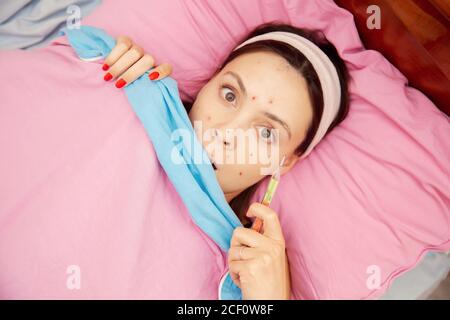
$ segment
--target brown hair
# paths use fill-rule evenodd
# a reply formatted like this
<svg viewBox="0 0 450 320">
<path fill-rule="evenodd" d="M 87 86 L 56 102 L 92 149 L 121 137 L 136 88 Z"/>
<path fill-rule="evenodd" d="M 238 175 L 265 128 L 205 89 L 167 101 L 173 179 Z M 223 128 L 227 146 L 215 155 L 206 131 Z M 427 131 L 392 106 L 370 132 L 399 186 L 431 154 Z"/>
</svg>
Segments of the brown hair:
<svg viewBox="0 0 450 320">
<path fill-rule="evenodd" d="M 248 44 L 234 51 L 232 51 L 217 70 L 215 74 L 219 72 L 231 61 L 242 54 L 257 51 L 268 51 L 277 53 L 282 57 L 304 77 L 308 85 L 308 89 L 313 108 L 313 117 L 305 138 L 299 145 L 294 152 L 299 156 L 305 151 L 311 142 L 318 128 L 323 110 L 323 95 L 320 82 L 317 74 L 309 60 L 299 51 L 286 43 L 272 40 L 263 40 Z M 259 26 L 247 35 L 240 43 L 255 36 L 275 31 L 279 31 L 290 32 L 301 36 L 315 43 L 330 59 L 336 68 L 339 77 L 341 88 L 341 100 L 339 110 L 336 117 L 328 129 L 327 134 L 335 127 L 344 120 L 348 113 L 349 109 L 349 101 L 348 84 L 350 77 L 346 66 L 344 62 L 340 57 L 334 45 L 326 39 L 322 32 L 315 30 L 301 29 L 290 25 L 278 23 L 268 23 Z M 230 202 L 230 206 L 236 214 L 241 220 L 245 220 L 245 214 L 249 207 L 251 198 L 258 187 L 261 181 L 259 181 L 243 191 Z M 188 112 L 192 108 L 192 103 L 187 102 L 183 102 Z"/>
</svg>

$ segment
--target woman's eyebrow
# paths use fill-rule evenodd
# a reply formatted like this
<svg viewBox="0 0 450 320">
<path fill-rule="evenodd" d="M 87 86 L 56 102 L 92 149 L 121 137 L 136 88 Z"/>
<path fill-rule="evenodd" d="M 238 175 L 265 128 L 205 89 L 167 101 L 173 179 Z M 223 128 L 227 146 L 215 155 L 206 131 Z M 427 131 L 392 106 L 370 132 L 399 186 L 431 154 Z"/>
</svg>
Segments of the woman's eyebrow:
<svg viewBox="0 0 450 320">
<path fill-rule="evenodd" d="M 239 86 L 241 91 L 243 92 L 244 96 L 247 96 L 246 89 L 244 85 L 243 84 L 241 77 L 236 73 L 232 71 L 228 71 L 223 75 L 227 75 L 228 74 L 234 77 L 238 83 Z"/>
<path fill-rule="evenodd" d="M 277 122 L 281 125 L 283 126 L 283 127 L 287 132 L 289 136 L 289 139 L 291 139 L 291 131 L 288 125 L 281 119 L 277 116 L 271 113 L 267 112 L 264 111 L 263 114 L 267 117 Z"/>
</svg>

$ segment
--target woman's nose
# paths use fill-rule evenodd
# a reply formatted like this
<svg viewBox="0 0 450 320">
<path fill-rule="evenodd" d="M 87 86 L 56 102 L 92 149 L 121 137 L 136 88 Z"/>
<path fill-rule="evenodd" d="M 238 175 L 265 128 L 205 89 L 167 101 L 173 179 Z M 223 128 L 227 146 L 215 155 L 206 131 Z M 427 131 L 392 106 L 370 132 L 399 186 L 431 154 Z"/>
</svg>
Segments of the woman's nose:
<svg viewBox="0 0 450 320">
<path fill-rule="evenodd" d="M 243 140 L 237 135 L 241 134 L 245 135 L 246 130 L 248 130 L 251 119 L 251 114 L 243 112 L 241 112 L 232 118 L 227 118 L 220 124 L 216 128 L 217 137 L 220 142 L 222 142 L 225 147 L 229 149 L 233 148 L 234 150 L 237 146 L 236 145 L 237 142 Z"/>
<path fill-rule="evenodd" d="M 228 128 L 224 130 L 222 129 L 218 129 L 216 128 L 214 132 L 215 138 L 218 142 L 223 144 L 226 148 L 231 148 L 229 147 L 234 146 L 233 140 L 234 138 L 233 130 L 232 130 Z"/>
<path fill-rule="evenodd" d="M 238 148 L 237 144 L 240 140 L 238 136 L 237 136 L 241 130 L 236 130 L 229 127 L 219 126 L 214 129 L 214 135 L 215 135 L 214 139 L 216 142 L 218 146 L 222 146 L 227 152 L 232 152 Z"/>
</svg>

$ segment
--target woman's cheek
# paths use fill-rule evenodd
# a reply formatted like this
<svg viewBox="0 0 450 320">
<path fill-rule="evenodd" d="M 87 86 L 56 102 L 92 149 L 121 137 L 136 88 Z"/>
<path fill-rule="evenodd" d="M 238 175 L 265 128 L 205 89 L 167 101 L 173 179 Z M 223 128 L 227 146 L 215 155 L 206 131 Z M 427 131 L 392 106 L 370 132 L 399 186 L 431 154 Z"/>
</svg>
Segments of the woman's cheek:
<svg viewBox="0 0 450 320">
<path fill-rule="evenodd" d="M 239 168 L 237 172 L 234 176 L 236 177 L 239 182 L 239 183 L 245 187 L 247 187 L 255 183 L 261 179 L 261 177 L 259 174 L 259 170 L 255 168 L 255 165 L 251 166 L 243 166 Z"/>
<path fill-rule="evenodd" d="M 239 165 L 233 166 L 235 165 L 231 165 L 231 167 L 227 171 L 226 175 L 230 178 L 229 181 L 234 181 L 235 183 L 238 182 L 238 183 L 241 187 L 244 183 L 245 185 L 245 181 L 249 176 L 247 171 L 246 173 L 246 169 L 245 166 Z"/>
</svg>

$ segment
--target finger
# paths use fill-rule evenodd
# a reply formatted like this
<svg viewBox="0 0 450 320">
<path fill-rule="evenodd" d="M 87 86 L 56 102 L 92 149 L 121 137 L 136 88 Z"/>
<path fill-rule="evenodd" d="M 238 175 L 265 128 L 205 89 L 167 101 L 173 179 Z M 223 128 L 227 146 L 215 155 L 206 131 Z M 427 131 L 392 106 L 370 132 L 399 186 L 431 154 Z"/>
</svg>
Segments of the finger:
<svg viewBox="0 0 450 320">
<path fill-rule="evenodd" d="M 124 72 L 128 69 L 144 55 L 144 52 L 142 48 L 136 45 L 132 45 L 134 46 L 129 50 L 116 61 L 111 68 L 110 68 L 108 73 L 113 77 L 111 78 L 116 78 L 118 77 Z M 107 80 L 106 77 L 105 80 Z"/>
<path fill-rule="evenodd" d="M 150 80 L 157 81 L 155 80 L 160 80 L 170 75 L 172 71 L 172 67 L 171 65 L 167 63 L 162 63 L 164 64 L 161 64 L 151 71 L 149 75 Z"/>
<path fill-rule="evenodd" d="M 229 262 L 228 269 L 229 267 L 230 276 L 233 278 L 231 279 L 236 278 L 240 280 L 240 275 L 246 272 L 246 261 L 234 261 L 230 263 Z"/>
<path fill-rule="evenodd" d="M 229 272 L 230 276 L 232 280 L 236 285 L 237 286 L 240 288 L 241 288 L 241 285 L 239 276 L 233 272 Z"/>
<path fill-rule="evenodd" d="M 253 248 L 245 246 L 235 246 L 230 248 L 228 251 L 228 263 L 234 261 L 247 260 L 257 258 L 260 254 L 258 249 Z"/>
<path fill-rule="evenodd" d="M 271 208 L 257 202 L 251 204 L 246 214 L 249 217 L 256 217 L 260 218 L 263 222 L 263 235 L 275 240 L 284 242 L 284 238 L 281 226 L 278 217 L 277 213 Z"/>
<path fill-rule="evenodd" d="M 230 277 L 233 273 L 233 277 L 238 277 L 241 284 L 247 280 L 250 275 L 251 277 L 254 272 L 256 264 L 256 260 L 246 260 L 244 261 L 234 261 L 229 264 L 229 267 Z"/>
<path fill-rule="evenodd" d="M 254 230 L 242 227 L 236 227 L 233 232 L 233 235 L 230 243 L 230 247 L 245 246 L 251 247 L 253 248 L 262 247 L 267 240 L 264 235 L 259 233 Z"/>
<path fill-rule="evenodd" d="M 132 38 L 130 38 L 126 36 L 119 36 L 116 40 L 116 44 L 115 46 L 110 53 L 106 58 L 102 67 L 103 70 L 106 71 L 124 54 L 131 48 L 133 43 L 131 39 Z"/>
<path fill-rule="evenodd" d="M 127 70 L 122 74 L 119 80 L 116 84 L 122 79 L 124 83 L 124 85 L 130 84 L 131 83 L 141 76 L 154 65 L 154 58 L 150 55 L 146 54 L 142 57 Z"/>
</svg>

